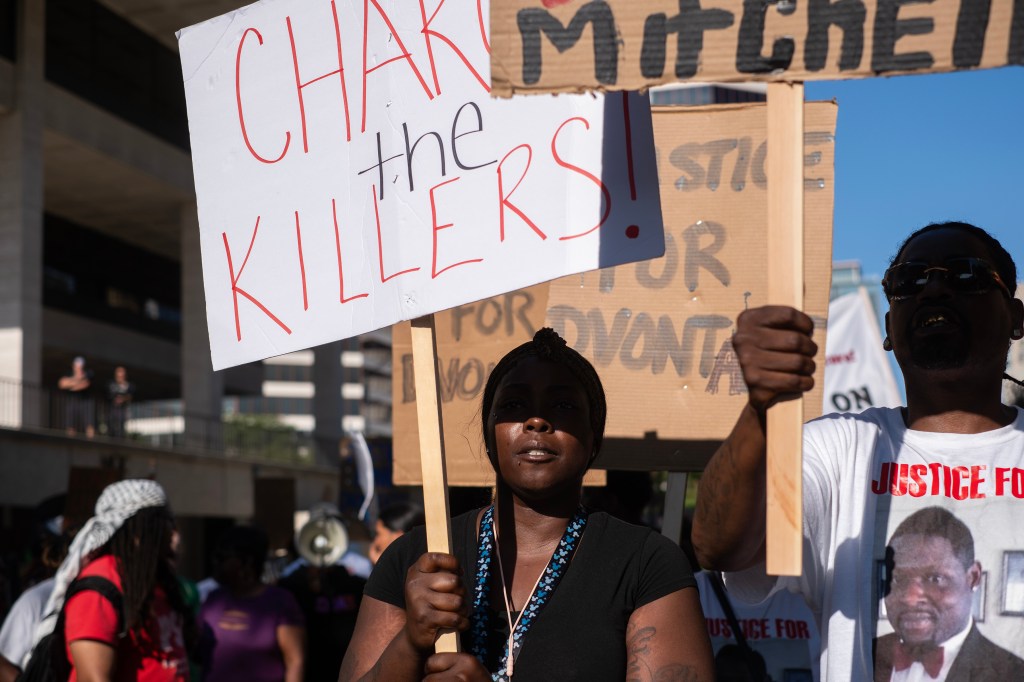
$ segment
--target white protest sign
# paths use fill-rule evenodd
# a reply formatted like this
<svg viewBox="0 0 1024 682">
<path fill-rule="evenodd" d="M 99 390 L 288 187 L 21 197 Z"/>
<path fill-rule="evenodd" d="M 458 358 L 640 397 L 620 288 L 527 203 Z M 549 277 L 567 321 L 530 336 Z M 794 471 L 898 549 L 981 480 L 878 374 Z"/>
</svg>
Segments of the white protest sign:
<svg viewBox="0 0 1024 682">
<path fill-rule="evenodd" d="M 855 291 L 830 301 L 826 342 L 826 362 L 823 398 L 823 412 L 860 412 L 870 407 L 894 407 L 902 404 L 890 364 L 881 346 L 882 338 L 874 310 L 864 286 Z"/>
<path fill-rule="evenodd" d="M 488 5 L 477 0 L 267 0 L 179 32 L 197 195 L 208 318 L 214 369 L 218 369 L 328 342 L 565 275 L 662 255 L 664 244 L 649 110 L 645 97 L 569 95 L 492 100 L 489 95 Z"/>
</svg>

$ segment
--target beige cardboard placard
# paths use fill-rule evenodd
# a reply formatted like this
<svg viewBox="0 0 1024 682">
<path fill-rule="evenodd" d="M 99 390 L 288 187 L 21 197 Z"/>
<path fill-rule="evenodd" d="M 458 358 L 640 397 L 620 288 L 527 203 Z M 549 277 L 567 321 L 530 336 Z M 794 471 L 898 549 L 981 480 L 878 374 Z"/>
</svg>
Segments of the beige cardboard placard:
<svg viewBox="0 0 1024 682">
<path fill-rule="evenodd" d="M 738 312 L 767 303 L 767 200 L 765 166 L 767 117 L 765 104 L 656 109 L 654 120 L 663 213 L 666 229 L 666 256 L 658 259 L 552 281 L 547 321 L 574 346 L 594 362 L 608 390 L 607 444 L 597 464 L 609 468 L 666 468 L 666 464 L 704 457 L 728 434 L 746 400 L 745 388 L 730 343 Z M 824 363 L 824 337 L 831 272 L 834 136 L 837 106 L 827 101 L 805 105 L 805 310 L 815 321 L 819 351 L 815 390 L 806 398 L 808 420 L 820 413 Z M 678 452 L 664 454 L 665 443 Z"/>
<path fill-rule="evenodd" d="M 505 353 L 529 339 L 543 325 L 548 295 L 547 283 L 434 313 L 439 369 L 439 380 L 448 486 L 489 486 L 494 484 L 494 476 L 484 450 L 480 420 L 480 404 L 486 379 L 493 367 Z M 423 481 L 419 457 L 420 447 L 417 427 L 412 342 L 409 323 L 401 323 L 393 326 L 392 343 L 393 371 L 393 481 L 399 485 L 421 485 Z M 595 471 L 588 474 L 587 484 L 604 484 L 604 472 Z"/>
<path fill-rule="evenodd" d="M 752 0 L 643 0 L 491 0 L 492 95 L 508 96 L 515 92 L 576 92 L 593 89 L 610 90 L 637 89 L 672 82 L 845 79 L 909 73 L 929 73 L 1024 64 L 1024 4 L 1018 0 L 931 0 L 927 2 L 904 2 L 900 0 L 843 0 L 839 2 L 772 2 Z"/>
<path fill-rule="evenodd" d="M 479 399 L 490 366 L 546 322 L 593 362 L 604 382 L 609 406 L 605 442 L 596 465 L 603 468 L 698 470 L 730 430 L 745 401 L 745 388 L 729 342 L 739 311 L 767 303 L 767 200 L 765 167 L 767 119 L 764 103 L 656 109 L 653 117 L 666 236 L 666 255 L 659 259 L 569 277 L 436 314 L 449 485 L 490 485 L 494 477 L 483 453 L 479 421 Z M 824 366 L 825 330 L 831 273 L 834 143 L 837 106 L 827 101 L 805 105 L 805 311 L 815 319 L 818 348 L 816 389 L 806 397 L 806 419 L 819 415 Z M 394 478 L 399 485 L 420 483 L 408 326 L 396 325 L 393 336 Z"/>
</svg>

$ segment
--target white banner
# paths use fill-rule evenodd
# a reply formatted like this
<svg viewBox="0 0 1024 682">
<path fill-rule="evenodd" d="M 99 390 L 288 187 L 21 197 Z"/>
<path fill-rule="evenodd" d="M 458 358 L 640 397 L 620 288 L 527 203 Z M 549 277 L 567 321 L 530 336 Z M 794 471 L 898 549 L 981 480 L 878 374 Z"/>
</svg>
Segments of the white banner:
<svg viewBox="0 0 1024 682">
<path fill-rule="evenodd" d="M 665 248 L 647 97 L 568 95 L 492 100 L 489 93 L 488 3 L 469 0 L 266 0 L 179 32 L 198 205 L 209 330 L 215 370 L 347 337 L 568 274 L 659 256 Z"/>
<path fill-rule="evenodd" d="M 872 406 L 900 406 L 902 402 L 889 361 L 882 347 L 882 336 L 872 304 L 864 287 L 830 301 L 826 342 L 825 388 L 823 396 L 823 412 L 860 412 Z"/>
</svg>

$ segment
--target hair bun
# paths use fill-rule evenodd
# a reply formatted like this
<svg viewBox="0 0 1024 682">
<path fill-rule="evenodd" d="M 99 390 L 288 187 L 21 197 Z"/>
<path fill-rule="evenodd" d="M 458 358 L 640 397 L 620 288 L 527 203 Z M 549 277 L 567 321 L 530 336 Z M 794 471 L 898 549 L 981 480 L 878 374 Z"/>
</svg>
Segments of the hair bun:
<svg viewBox="0 0 1024 682">
<path fill-rule="evenodd" d="M 533 343 L 538 356 L 544 359 L 550 359 L 559 357 L 564 353 L 567 346 L 567 341 L 550 327 L 543 327 L 536 332 L 533 338 Z"/>
</svg>

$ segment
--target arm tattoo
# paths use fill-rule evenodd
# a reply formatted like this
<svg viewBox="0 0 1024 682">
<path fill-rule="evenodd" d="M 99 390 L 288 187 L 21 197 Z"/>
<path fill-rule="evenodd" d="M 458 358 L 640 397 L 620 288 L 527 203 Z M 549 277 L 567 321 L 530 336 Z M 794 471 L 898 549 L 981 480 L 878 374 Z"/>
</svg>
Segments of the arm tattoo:
<svg viewBox="0 0 1024 682">
<path fill-rule="evenodd" d="M 644 658 L 650 651 L 648 644 L 656 632 L 656 627 L 639 627 L 631 622 L 627 627 L 626 638 L 627 660 L 627 682 L 641 682 L 645 679 L 651 679 L 651 669 Z"/>
<path fill-rule="evenodd" d="M 656 670 L 652 669 L 647 660 L 647 656 L 650 652 L 650 643 L 657 631 L 655 627 L 639 627 L 634 624 L 628 624 L 626 636 L 627 644 L 627 665 L 626 678 L 627 682 L 697 682 L 699 678 L 696 672 L 692 667 L 676 663 L 672 663 L 661 667 Z"/>
</svg>

